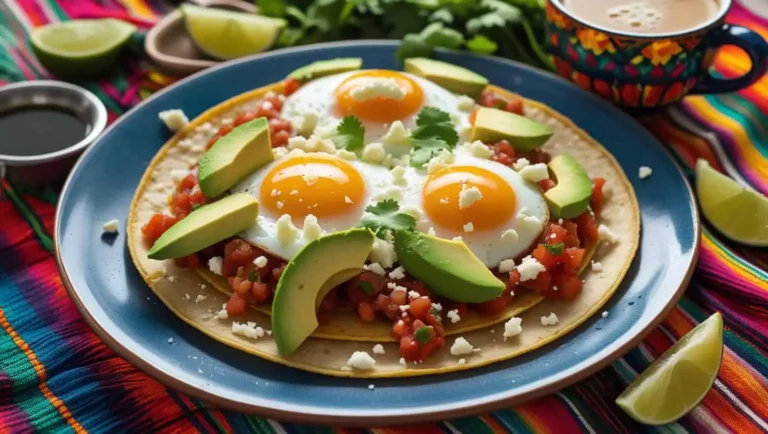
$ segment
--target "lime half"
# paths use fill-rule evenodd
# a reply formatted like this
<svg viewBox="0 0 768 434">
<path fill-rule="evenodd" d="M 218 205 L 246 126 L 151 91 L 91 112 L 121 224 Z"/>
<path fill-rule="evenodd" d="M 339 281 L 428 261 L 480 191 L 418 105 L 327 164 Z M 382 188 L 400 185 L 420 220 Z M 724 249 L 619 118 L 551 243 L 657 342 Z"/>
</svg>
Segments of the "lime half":
<svg viewBox="0 0 768 434">
<path fill-rule="evenodd" d="M 181 8 L 185 18 L 186 28 L 199 49 L 214 58 L 225 60 L 241 57 L 265 51 L 271 47 L 281 31 L 287 24 L 285 20 L 257 15 L 251 13 L 237 12 L 213 8 L 204 8 L 186 4 Z"/>
<path fill-rule="evenodd" d="M 643 424 L 658 425 L 669 423 L 678 419 L 694 408 L 704 397 L 714 383 L 721 364 L 723 348 L 723 322 L 720 313 L 715 313 L 684 336 L 641 374 L 628 387 L 616 400 L 617 405 L 633 418 Z"/>
<path fill-rule="evenodd" d="M 47 25 L 35 29 L 31 35 L 32 46 L 38 58 L 45 68 L 57 76 L 79 77 L 96 75 L 108 68 L 115 61 L 124 45 L 136 31 L 136 27 L 128 23 L 113 19 L 85 19 L 66 21 Z"/>
<path fill-rule="evenodd" d="M 715 228 L 724 235 L 733 240 L 744 244 L 763 247 L 768 246 L 768 197 L 762 195 L 739 184 L 732 179 L 711 168 L 706 160 L 698 159 L 696 167 L 696 186 L 699 202 L 704 215 Z"/>
</svg>

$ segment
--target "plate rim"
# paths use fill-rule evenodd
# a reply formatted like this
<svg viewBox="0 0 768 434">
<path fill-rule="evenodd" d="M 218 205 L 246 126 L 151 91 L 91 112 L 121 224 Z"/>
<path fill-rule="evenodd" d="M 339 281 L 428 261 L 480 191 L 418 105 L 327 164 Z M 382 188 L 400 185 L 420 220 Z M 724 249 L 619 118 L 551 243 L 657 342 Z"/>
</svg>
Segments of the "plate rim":
<svg viewBox="0 0 768 434">
<path fill-rule="evenodd" d="M 53 239 L 56 264 L 63 286 L 85 321 L 97 336 L 111 349 L 139 370 L 164 385 L 222 408 L 267 417 L 272 419 L 302 423 L 329 424 L 349 426 L 388 426 L 419 422 L 432 422 L 489 412 L 523 403 L 560 390 L 576 383 L 599 371 L 638 345 L 674 308 L 686 289 L 692 277 L 699 256 L 701 240 L 701 226 L 700 213 L 697 206 L 692 206 L 693 228 L 693 250 L 683 278 L 666 304 L 650 322 L 625 343 L 590 365 L 585 366 L 559 380 L 515 394 L 503 393 L 477 398 L 467 406 L 465 400 L 431 406 L 428 411 L 417 411 L 395 414 L 391 412 L 383 413 L 374 409 L 349 413 L 307 412 L 309 406 L 293 404 L 278 408 L 246 403 L 213 393 L 177 378 L 170 373 L 156 367 L 149 361 L 137 355 L 117 340 L 92 316 L 75 289 L 64 265 L 60 245 L 62 216 L 60 210 L 75 174 L 94 147 L 90 145 L 78 159 L 64 183 L 56 205 Z M 366 39 L 350 41 L 338 41 L 281 49 L 254 55 L 216 65 L 179 80 L 155 93 L 122 115 L 101 134 L 106 135 L 135 111 L 139 110 L 150 101 L 179 86 L 222 68 L 263 58 L 287 54 L 350 46 L 396 46 L 398 41 L 388 40 Z M 495 56 L 487 56 L 512 67 L 527 70 L 538 75 L 545 75 L 564 82 L 581 93 L 584 98 L 590 98 L 616 112 L 626 120 L 644 128 L 635 118 L 596 96 L 577 87 L 569 81 L 555 74 L 516 61 Z M 682 179 L 691 203 L 696 204 L 695 196 L 690 182 L 671 151 L 653 135 L 648 134 L 671 160 Z M 472 57 L 477 55 L 468 52 L 461 55 Z M 437 52 L 449 52 L 441 49 Z"/>
</svg>

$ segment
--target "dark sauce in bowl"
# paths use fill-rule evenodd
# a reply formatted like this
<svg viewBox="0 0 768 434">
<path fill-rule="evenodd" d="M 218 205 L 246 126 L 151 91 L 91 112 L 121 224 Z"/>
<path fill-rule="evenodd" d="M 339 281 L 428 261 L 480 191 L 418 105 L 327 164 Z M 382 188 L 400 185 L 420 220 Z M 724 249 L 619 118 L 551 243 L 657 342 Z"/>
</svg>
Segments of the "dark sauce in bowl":
<svg viewBox="0 0 768 434">
<path fill-rule="evenodd" d="M 90 129 L 88 124 L 75 114 L 61 107 L 55 106 L 28 106 L 0 112 L 0 155 L 18 156 L 22 157 L 40 155 L 56 152 L 76 144 L 86 137 Z"/>
</svg>

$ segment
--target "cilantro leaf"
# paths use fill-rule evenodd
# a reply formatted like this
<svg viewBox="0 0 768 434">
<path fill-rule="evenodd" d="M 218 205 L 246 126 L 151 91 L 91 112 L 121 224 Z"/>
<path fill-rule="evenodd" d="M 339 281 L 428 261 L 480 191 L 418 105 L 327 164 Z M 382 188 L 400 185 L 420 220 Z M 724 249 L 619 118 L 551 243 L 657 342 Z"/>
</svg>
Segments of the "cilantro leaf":
<svg viewBox="0 0 768 434">
<path fill-rule="evenodd" d="M 361 150 L 364 145 L 364 138 L 365 130 L 359 119 L 354 116 L 345 116 L 337 128 L 337 136 L 333 138 L 333 140 L 337 148 L 344 149 L 351 151 Z"/>
<path fill-rule="evenodd" d="M 431 47 L 443 47 L 451 49 L 454 49 L 458 48 L 464 44 L 464 36 L 456 30 L 447 27 L 441 22 L 436 22 L 427 26 L 420 34 L 424 42 Z"/>
<path fill-rule="evenodd" d="M 432 55 L 433 47 L 427 44 L 419 34 L 407 34 L 396 51 L 395 55 L 398 60 L 402 62 L 407 58 L 416 57 L 428 57 Z"/>
<path fill-rule="evenodd" d="M 466 45 L 469 50 L 476 53 L 485 54 L 492 54 L 496 52 L 499 46 L 493 41 L 484 35 L 478 34 L 468 41 Z"/>
<path fill-rule="evenodd" d="M 442 8 L 435 11 L 430 15 L 429 20 L 435 22 L 442 22 L 446 24 L 450 24 L 454 21 L 454 17 L 449 8 Z"/>
<path fill-rule="evenodd" d="M 375 205 L 370 205 L 365 209 L 366 213 L 361 220 L 361 226 L 370 229 L 375 232 L 378 237 L 383 238 L 386 232 L 393 230 L 410 230 L 414 228 L 416 224 L 415 218 L 407 214 L 399 212 L 399 205 L 394 199 L 386 199 L 379 202 Z"/>
<path fill-rule="evenodd" d="M 564 243 L 560 242 L 560 243 L 553 244 L 549 244 L 545 243 L 543 245 L 548 252 L 554 255 L 562 255 L 564 252 Z"/>
<path fill-rule="evenodd" d="M 258 6 L 259 14 L 272 17 L 281 18 L 285 15 L 287 5 L 285 0 L 257 0 L 256 5 Z"/>
<path fill-rule="evenodd" d="M 417 126 L 421 126 L 431 124 L 446 122 L 451 122 L 450 115 L 446 112 L 434 107 L 427 106 L 422 109 L 417 116 L 416 122 Z"/>
<path fill-rule="evenodd" d="M 361 289 L 368 295 L 372 295 L 376 291 L 375 290 L 372 283 L 368 281 L 361 281 L 360 284 Z"/>
<path fill-rule="evenodd" d="M 419 343 L 423 344 L 427 344 L 432 339 L 433 335 L 433 328 L 430 326 L 421 326 L 414 332 L 414 336 Z"/>
<path fill-rule="evenodd" d="M 445 149 L 452 149 L 458 141 L 458 135 L 452 122 L 449 114 L 433 107 L 424 107 L 417 117 L 416 122 L 418 128 L 412 133 L 411 144 L 413 148 L 410 161 L 411 166 L 416 167 L 421 167 L 438 154 Z"/>
</svg>

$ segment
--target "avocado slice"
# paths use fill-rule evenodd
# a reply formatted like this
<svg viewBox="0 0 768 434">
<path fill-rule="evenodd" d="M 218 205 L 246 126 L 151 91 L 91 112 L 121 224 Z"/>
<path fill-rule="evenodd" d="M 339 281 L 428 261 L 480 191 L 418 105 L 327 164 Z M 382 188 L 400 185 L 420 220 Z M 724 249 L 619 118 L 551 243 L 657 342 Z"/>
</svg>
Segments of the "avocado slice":
<svg viewBox="0 0 768 434">
<path fill-rule="evenodd" d="M 338 58 L 336 59 L 316 61 L 307 65 L 298 68 L 290 73 L 288 77 L 304 82 L 313 79 L 325 76 L 348 71 L 359 70 L 362 66 L 362 58 Z"/>
<path fill-rule="evenodd" d="M 474 97 L 479 95 L 489 83 L 488 79 L 483 76 L 465 68 L 441 61 L 420 57 L 410 58 L 405 60 L 405 71 L 424 78 L 433 82 L 455 93 L 468 95 Z"/>
<path fill-rule="evenodd" d="M 318 304 L 329 290 L 360 273 L 372 248 L 374 237 L 373 232 L 363 228 L 356 228 L 323 236 L 305 245 L 293 259 L 289 261 L 281 276 L 276 289 L 272 307 L 272 322 L 273 334 L 279 352 L 285 355 L 293 353 L 314 331 L 319 325 L 316 314 Z"/>
<path fill-rule="evenodd" d="M 398 230 L 394 236 L 395 249 L 400 263 L 410 275 L 423 282 L 437 294 L 452 301 L 470 303 L 480 303 L 498 298 L 505 288 L 505 284 L 492 273 L 467 247 L 463 242 L 443 239 L 416 232 Z"/>
<path fill-rule="evenodd" d="M 471 135 L 471 141 L 479 140 L 487 143 L 508 140 L 516 150 L 527 152 L 541 146 L 553 135 L 553 131 L 547 126 L 517 114 L 493 108 L 479 107 L 477 113 Z"/>
<path fill-rule="evenodd" d="M 199 187 L 207 198 L 215 198 L 261 167 L 274 160 L 271 144 L 270 133 L 267 119 L 262 117 L 243 124 L 235 128 L 229 133 L 219 139 L 199 160 L 198 171 Z"/>
<path fill-rule="evenodd" d="M 592 193 L 592 182 L 583 166 L 569 154 L 565 153 L 556 156 L 549 162 L 548 167 L 556 179 L 557 185 L 543 194 L 548 204 L 552 217 L 556 219 L 568 219 L 576 217 L 586 211 L 589 205 Z"/>
<path fill-rule="evenodd" d="M 257 199 L 243 192 L 225 197 L 215 202 L 201 206 L 166 231 L 161 237 L 157 239 L 147 255 L 151 259 L 161 260 L 166 259 L 184 257 L 232 236 L 256 223 L 259 208 Z"/>
</svg>

